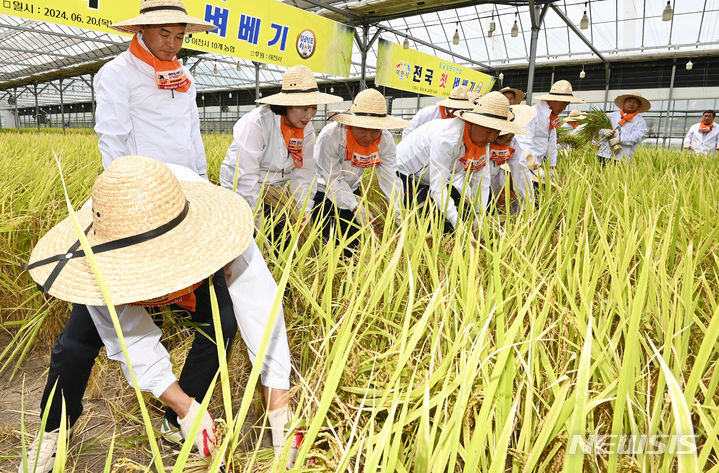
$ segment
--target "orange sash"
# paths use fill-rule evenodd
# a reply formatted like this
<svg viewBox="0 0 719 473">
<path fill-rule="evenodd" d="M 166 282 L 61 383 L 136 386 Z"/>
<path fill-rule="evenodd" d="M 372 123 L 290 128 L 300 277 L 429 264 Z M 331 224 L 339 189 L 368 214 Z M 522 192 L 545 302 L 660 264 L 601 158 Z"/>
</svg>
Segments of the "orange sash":
<svg viewBox="0 0 719 473">
<path fill-rule="evenodd" d="M 556 128 L 561 125 L 561 121 L 559 119 L 558 115 L 554 115 L 550 113 L 549 129 L 551 132 L 551 130 Z"/>
<path fill-rule="evenodd" d="M 303 164 L 303 160 L 302 151 L 304 139 L 304 129 L 292 127 L 285 124 L 285 117 L 282 117 L 280 121 L 282 134 L 284 138 L 288 152 L 288 156 L 292 159 L 297 168 L 301 168 Z"/>
<path fill-rule="evenodd" d="M 713 122 L 709 125 L 704 125 L 703 121 L 700 121 L 699 126 L 698 132 L 702 133 L 706 133 L 710 132 L 713 128 L 714 126 L 714 122 Z"/>
<path fill-rule="evenodd" d="M 454 118 L 454 116 L 447 113 L 447 108 L 444 106 L 439 106 L 439 109 L 441 116 L 442 119 Z"/>
<path fill-rule="evenodd" d="M 170 89 L 185 92 L 189 90 L 191 82 L 185 73 L 179 61 L 175 58 L 171 61 L 163 61 L 157 58 L 140 45 L 136 33 L 130 44 L 129 51 L 136 57 L 150 66 L 154 68 L 157 85 L 159 89 Z"/>
<path fill-rule="evenodd" d="M 192 312 L 194 312 L 196 308 L 196 298 L 194 292 L 195 289 L 202 285 L 203 281 L 201 281 L 191 286 L 180 290 L 167 295 L 142 301 L 132 303 L 129 305 L 148 307 L 160 307 L 175 304 Z"/>
<path fill-rule="evenodd" d="M 360 145 L 355 139 L 350 127 L 346 127 L 347 129 L 346 140 L 347 144 L 346 146 L 345 161 L 350 161 L 353 166 L 364 168 L 374 167 L 381 164 L 381 161 L 379 151 L 379 145 L 382 139 L 382 135 L 374 142 L 367 146 Z"/>
<path fill-rule="evenodd" d="M 463 137 L 463 140 L 466 150 L 465 154 L 459 159 L 464 165 L 464 171 L 471 172 L 481 169 L 486 165 L 485 152 L 486 154 L 486 147 L 481 147 L 476 145 L 471 141 L 469 129 L 470 129 L 470 122 L 465 122 Z"/>
<path fill-rule="evenodd" d="M 631 122 L 635 116 L 639 113 L 638 111 L 631 113 L 627 113 L 622 109 L 620 109 L 620 112 L 621 118 L 618 123 L 620 127 L 621 126 L 622 126 L 628 122 Z"/>
<path fill-rule="evenodd" d="M 510 159 L 511 159 L 515 150 L 508 145 L 502 145 L 490 144 L 490 160 L 494 162 L 496 165 L 500 166 L 506 163 Z"/>
</svg>

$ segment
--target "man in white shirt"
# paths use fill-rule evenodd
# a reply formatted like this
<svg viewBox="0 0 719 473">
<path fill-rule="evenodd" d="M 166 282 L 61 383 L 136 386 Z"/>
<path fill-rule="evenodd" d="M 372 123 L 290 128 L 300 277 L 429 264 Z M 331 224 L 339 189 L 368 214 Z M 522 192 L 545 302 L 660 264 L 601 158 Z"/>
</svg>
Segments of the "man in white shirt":
<svg viewBox="0 0 719 473">
<path fill-rule="evenodd" d="M 467 109 L 471 109 L 474 105 L 470 102 L 467 88 L 464 86 L 456 86 L 451 92 L 448 98 L 443 99 L 433 105 L 425 107 L 419 110 L 410 122 L 409 126 L 402 131 L 402 138 L 404 138 L 423 124 L 429 121 L 439 119 L 448 119 L 454 117 L 453 112 L 456 110 Z"/>
<path fill-rule="evenodd" d="M 539 102 L 533 106 L 535 113 L 534 119 L 523 128 L 529 133 L 521 136 L 516 136 L 517 140 L 524 150 L 527 163 L 531 170 L 541 167 L 544 160 L 549 158 L 550 172 L 554 176 L 556 172 L 557 160 L 557 137 L 556 128 L 562 124 L 558 116 L 571 103 L 584 103 L 584 101 L 574 96 L 571 84 L 565 80 L 561 80 L 554 83 L 548 94 L 539 95 L 535 97 Z"/>
<path fill-rule="evenodd" d="M 698 154 L 709 154 L 714 155 L 719 147 L 719 127 L 714 123 L 715 113 L 713 110 L 708 110 L 703 113 L 701 121 L 691 126 L 684 140 L 683 147 Z"/>
<path fill-rule="evenodd" d="M 600 164 L 613 163 L 624 161 L 629 162 L 637 147 L 647 133 L 647 126 L 645 120 L 640 114 L 651 109 L 651 103 L 638 92 L 632 92 L 617 97 L 614 104 L 621 108 L 608 114 L 613 128 L 600 130 L 599 135 L 601 139 L 598 154 Z"/>
<path fill-rule="evenodd" d="M 476 206 L 469 211 L 469 218 L 474 212 L 473 225 L 475 231 L 489 201 L 490 187 L 490 173 L 487 163 L 490 153 L 489 146 L 497 137 L 501 131 L 518 134 L 527 133 L 521 128 L 513 124 L 509 103 L 504 95 L 496 91 L 479 98 L 476 106 L 471 110 L 460 110 L 455 112 L 455 119 L 430 122 L 425 124 L 398 145 L 398 172 L 408 188 L 407 192 L 420 196 L 429 196 L 445 217 L 445 231 L 450 232 L 458 226 L 459 216 L 458 206 L 463 199 L 467 202 L 476 202 Z"/>
</svg>

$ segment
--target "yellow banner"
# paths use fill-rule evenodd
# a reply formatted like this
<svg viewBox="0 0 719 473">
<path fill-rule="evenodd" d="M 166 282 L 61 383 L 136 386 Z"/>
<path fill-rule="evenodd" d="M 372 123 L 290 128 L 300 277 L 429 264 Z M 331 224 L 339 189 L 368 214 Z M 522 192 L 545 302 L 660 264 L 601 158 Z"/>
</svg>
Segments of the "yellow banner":
<svg viewBox="0 0 719 473">
<path fill-rule="evenodd" d="M 349 76 L 353 43 L 354 30 L 350 27 L 274 0 L 184 0 L 188 15 L 203 19 L 219 27 L 213 32 L 186 36 L 184 45 L 188 48 L 290 67 L 302 63 L 314 71 L 339 76 Z M 118 34 L 109 28 L 110 24 L 132 18 L 139 14 L 140 0 L 44 0 L 40 2 L 25 0 L 1 0 L 0 13 L 59 24 Z"/>
<path fill-rule="evenodd" d="M 380 38 L 378 46 L 376 75 L 375 84 L 416 93 L 444 97 L 448 97 L 455 86 L 464 85 L 472 92 L 476 92 L 483 95 L 491 91 L 495 81 L 494 77 L 467 67 L 461 66 L 412 49 L 404 49 L 402 46 Z"/>
</svg>

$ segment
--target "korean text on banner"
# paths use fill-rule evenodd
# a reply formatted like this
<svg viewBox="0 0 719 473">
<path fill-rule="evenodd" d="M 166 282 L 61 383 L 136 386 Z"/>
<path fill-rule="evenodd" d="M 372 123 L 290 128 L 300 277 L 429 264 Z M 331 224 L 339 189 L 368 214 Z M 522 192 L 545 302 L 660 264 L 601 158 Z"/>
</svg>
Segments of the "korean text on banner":
<svg viewBox="0 0 719 473">
<path fill-rule="evenodd" d="M 248 59 L 290 67 L 301 63 L 314 71 L 339 76 L 348 76 L 350 72 L 354 30 L 348 26 L 274 0 L 185 0 L 184 4 L 189 15 L 203 19 L 219 27 L 215 31 L 185 37 L 185 47 L 192 49 Z M 138 16 L 141 0 L 118 1 L 114 0 L 44 0 L 40 2 L 28 0 L 0 0 L 0 13 L 54 23 L 117 34 L 114 30 L 108 29 L 110 24 Z"/>
<path fill-rule="evenodd" d="M 461 85 L 466 86 L 470 92 L 476 92 L 483 95 L 492 90 L 495 81 L 494 77 L 438 58 L 412 49 L 404 49 L 402 46 L 380 38 L 377 55 L 376 84 L 417 93 L 442 97 L 448 97 L 454 87 Z"/>
</svg>

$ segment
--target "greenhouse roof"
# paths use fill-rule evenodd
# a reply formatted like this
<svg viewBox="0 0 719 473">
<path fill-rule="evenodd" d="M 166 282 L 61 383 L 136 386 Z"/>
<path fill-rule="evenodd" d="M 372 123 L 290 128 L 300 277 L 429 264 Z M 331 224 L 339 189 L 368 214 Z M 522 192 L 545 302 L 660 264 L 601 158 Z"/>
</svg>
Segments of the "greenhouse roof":
<svg viewBox="0 0 719 473">
<path fill-rule="evenodd" d="M 409 35 L 411 48 L 463 65 L 496 72 L 500 68 L 527 66 L 531 39 L 531 17 L 527 1 L 473 2 L 450 0 L 338 0 L 286 0 L 285 3 L 352 25 L 369 25 L 369 35 L 400 43 Z M 538 1 L 534 4 L 550 3 L 538 36 L 537 65 L 570 61 L 592 62 L 600 60 L 597 51 L 609 62 L 647 56 L 719 54 L 719 0 L 672 0 L 673 14 L 671 21 L 662 21 L 662 12 L 667 4 L 662 0 L 596 0 L 588 2 L 574 0 Z M 128 37 L 0 14 L 0 91 L 0 106 L 7 109 L 12 87 L 38 82 L 39 105 L 59 104 L 59 92 L 54 84 L 41 84 L 50 79 L 67 78 L 64 100 L 69 103 L 90 100 L 89 76 L 70 78 L 79 74 L 89 74 L 127 48 Z M 255 87 L 255 65 L 248 59 L 190 51 L 186 62 L 193 70 L 198 90 L 206 91 Z M 260 86 L 280 83 L 284 67 L 267 64 L 259 69 Z M 567 25 L 562 15 L 578 26 L 586 8 L 590 22 L 587 29 L 579 30 L 594 47 L 595 52 Z M 349 80 L 356 79 L 361 75 L 361 51 L 355 43 Z M 367 51 L 367 76 L 374 76 L 377 42 Z M 18 107 L 34 105 L 33 93 L 25 92 L 17 98 Z M 318 80 L 343 81 L 349 78 L 318 75 Z M 516 20 L 519 33 L 514 38 L 510 32 Z M 452 44 L 455 30 L 460 34 L 459 45 Z M 487 33 L 491 21 L 497 25 L 493 35 Z"/>
</svg>

